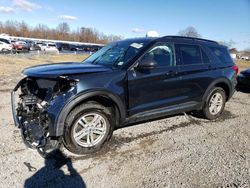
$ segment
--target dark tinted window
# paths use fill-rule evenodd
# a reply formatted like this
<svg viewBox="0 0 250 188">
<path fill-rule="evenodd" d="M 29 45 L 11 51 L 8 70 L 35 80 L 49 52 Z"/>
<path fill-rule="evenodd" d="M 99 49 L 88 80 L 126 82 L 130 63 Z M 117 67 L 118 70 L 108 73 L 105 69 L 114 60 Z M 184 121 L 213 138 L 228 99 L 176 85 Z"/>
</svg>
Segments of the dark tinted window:
<svg viewBox="0 0 250 188">
<path fill-rule="evenodd" d="M 161 67 L 174 65 L 174 50 L 173 45 L 164 43 L 159 43 L 153 47 L 147 52 L 146 53 L 143 57 L 144 58 L 150 59 L 154 60 L 157 64 L 158 67 Z"/>
<path fill-rule="evenodd" d="M 204 64 L 209 64 L 210 62 L 210 60 L 206 53 L 202 50 L 201 49 L 202 55 L 202 59 Z"/>
<path fill-rule="evenodd" d="M 177 44 L 177 45 L 179 49 L 180 55 L 182 59 L 182 64 L 184 65 L 201 64 L 202 64 L 200 49 L 200 47 L 196 45 Z"/>
<path fill-rule="evenodd" d="M 232 60 L 228 52 L 227 48 L 220 48 L 214 47 L 210 47 L 211 50 L 215 56 L 217 56 L 221 63 L 231 63 L 232 61 Z"/>
</svg>

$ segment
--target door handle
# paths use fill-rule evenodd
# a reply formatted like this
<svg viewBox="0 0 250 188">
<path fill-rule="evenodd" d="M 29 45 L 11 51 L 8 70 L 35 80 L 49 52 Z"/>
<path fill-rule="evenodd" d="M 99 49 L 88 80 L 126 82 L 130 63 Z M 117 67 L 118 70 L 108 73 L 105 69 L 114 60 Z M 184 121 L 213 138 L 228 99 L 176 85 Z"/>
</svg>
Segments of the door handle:
<svg viewBox="0 0 250 188">
<path fill-rule="evenodd" d="M 178 74 L 178 72 L 174 71 L 170 71 L 165 74 L 167 76 L 174 76 Z"/>
</svg>

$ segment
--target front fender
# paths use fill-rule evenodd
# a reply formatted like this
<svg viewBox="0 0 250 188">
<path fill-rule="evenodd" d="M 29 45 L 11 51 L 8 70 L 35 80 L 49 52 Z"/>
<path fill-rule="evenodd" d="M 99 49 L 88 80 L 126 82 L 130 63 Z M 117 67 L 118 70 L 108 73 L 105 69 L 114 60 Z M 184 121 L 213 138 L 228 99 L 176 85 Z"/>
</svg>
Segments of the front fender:
<svg viewBox="0 0 250 188">
<path fill-rule="evenodd" d="M 119 96 L 107 90 L 100 89 L 96 90 L 89 90 L 78 94 L 74 97 L 68 102 L 66 103 L 56 119 L 54 126 L 54 130 L 55 136 L 59 136 L 63 135 L 65 121 L 68 115 L 72 109 L 83 101 L 89 98 L 97 96 L 103 96 L 111 100 L 115 103 L 118 108 L 120 114 L 120 118 L 123 119 L 125 119 L 126 115 L 126 108 L 124 104 L 124 103 Z"/>
</svg>

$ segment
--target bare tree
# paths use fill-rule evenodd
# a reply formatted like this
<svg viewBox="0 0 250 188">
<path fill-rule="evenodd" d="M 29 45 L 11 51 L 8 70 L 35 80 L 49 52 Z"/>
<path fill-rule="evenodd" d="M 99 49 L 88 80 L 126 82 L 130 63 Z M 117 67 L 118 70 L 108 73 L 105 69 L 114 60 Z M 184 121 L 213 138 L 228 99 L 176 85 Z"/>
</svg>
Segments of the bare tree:
<svg viewBox="0 0 250 188">
<path fill-rule="evenodd" d="M 30 30 L 28 25 L 23 21 L 19 24 L 19 31 L 20 33 L 18 34 L 24 37 L 29 37 L 30 35 Z"/>
<path fill-rule="evenodd" d="M 230 41 L 219 41 L 219 43 L 228 47 L 229 48 L 231 48 L 236 44 L 231 38 Z"/>
<path fill-rule="evenodd" d="M 61 40 L 68 40 L 68 35 L 70 31 L 70 25 L 69 27 L 68 23 L 64 22 L 62 23 L 61 23 L 57 26 L 58 34 L 58 39 Z"/>
<path fill-rule="evenodd" d="M 22 22 L 12 21 L 9 20 L 4 23 L 0 21 L 0 34 L 5 33 L 14 36 L 28 37 L 39 38 L 47 39 L 62 40 L 66 40 L 82 42 L 103 43 L 107 43 L 112 41 L 119 40 L 123 37 L 120 36 L 114 35 L 106 35 L 93 28 L 82 27 L 75 30 L 71 31 L 69 24 L 65 22 L 61 23 L 55 28 L 50 28 L 46 25 L 42 24 L 39 24 L 33 28 L 23 21 Z"/>
<path fill-rule="evenodd" d="M 33 30 L 32 35 L 34 38 L 43 38 L 47 39 L 48 35 L 49 29 L 46 25 L 42 24 L 38 24 Z"/>
<path fill-rule="evenodd" d="M 179 37 L 180 36 L 193 37 L 200 38 L 201 36 L 193 26 L 190 26 L 185 29 L 178 32 Z"/>
</svg>

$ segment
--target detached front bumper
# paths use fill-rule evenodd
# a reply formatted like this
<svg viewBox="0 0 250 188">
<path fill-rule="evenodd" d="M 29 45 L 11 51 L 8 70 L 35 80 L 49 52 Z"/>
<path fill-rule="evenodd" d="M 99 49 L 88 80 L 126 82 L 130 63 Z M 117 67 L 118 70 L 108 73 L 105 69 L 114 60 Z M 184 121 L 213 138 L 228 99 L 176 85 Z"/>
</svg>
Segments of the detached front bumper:
<svg viewBox="0 0 250 188">
<path fill-rule="evenodd" d="M 58 135 L 56 130 L 57 130 L 58 123 L 57 122 L 59 115 L 64 107 L 71 98 L 71 97 L 75 96 L 75 95 L 77 88 L 72 88 L 72 89 L 66 92 L 61 94 L 54 97 L 50 101 L 46 101 L 48 104 L 45 110 L 44 110 L 47 115 L 48 121 L 47 120 L 49 135 L 51 136 L 56 136 L 54 137 L 61 136 L 62 135 Z M 11 101 L 12 113 L 15 126 L 19 128 L 23 128 L 24 127 L 24 123 L 22 117 L 17 114 L 19 114 L 17 110 L 18 107 L 16 99 L 17 99 L 17 92 L 20 87 L 26 82 L 28 78 L 23 78 L 25 79 L 20 80 L 11 93 Z"/>
<path fill-rule="evenodd" d="M 16 92 L 23 83 L 25 83 L 27 78 L 23 78 L 22 81 L 21 79 L 12 91 L 11 94 L 11 102 L 12 112 L 14 123 L 15 126 L 19 128 L 21 128 L 21 125 L 19 117 L 17 116 L 16 105 Z"/>
<path fill-rule="evenodd" d="M 24 144 L 29 148 L 34 149 L 38 149 L 39 152 L 46 151 L 53 149 L 57 147 L 59 143 L 59 139 L 55 134 L 55 121 L 57 116 L 60 112 L 60 108 L 64 106 L 63 100 L 58 100 L 63 97 L 64 99 L 65 95 L 54 96 L 51 100 L 46 101 L 48 105 L 42 106 L 43 102 L 34 95 L 30 93 L 29 94 L 23 93 L 23 91 L 27 83 L 25 82 L 29 81 L 29 78 L 25 78 L 18 82 L 18 83 L 12 91 L 11 94 L 11 105 L 13 118 L 15 126 L 20 129 L 20 131 Z M 19 90 L 21 90 L 21 95 L 17 96 L 19 94 Z M 32 111 L 33 107 L 36 107 L 34 111 Z M 26 106 L 30 104 L 30 107 Z M 26 109 L 30 108 L 28 111 Z M 18 97 L 18 101 L 16 100 Z M 31 101 L 28 100 L 31 99 Z"/>
</svg>

